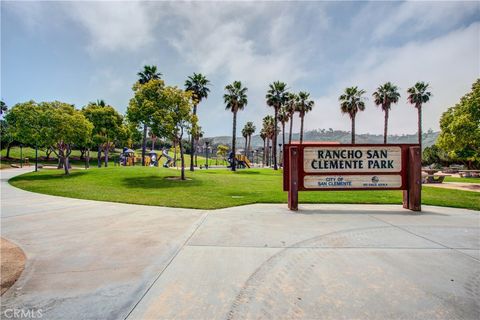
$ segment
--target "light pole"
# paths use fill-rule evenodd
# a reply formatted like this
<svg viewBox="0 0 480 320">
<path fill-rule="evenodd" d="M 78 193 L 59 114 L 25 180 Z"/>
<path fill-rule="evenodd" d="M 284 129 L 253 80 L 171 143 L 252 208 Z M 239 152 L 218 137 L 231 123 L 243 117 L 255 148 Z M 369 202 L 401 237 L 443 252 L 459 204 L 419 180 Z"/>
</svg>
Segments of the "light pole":
<svg viewBox="0 0 480 320">
<path fill-rule="evenodd" d="M 205 142 L 206 148 L 205 147 L 206 157 L 206 161 L 205 168 L 208 169 L 208 154 L 209 142 L 207 141 Z"/>
</svg>

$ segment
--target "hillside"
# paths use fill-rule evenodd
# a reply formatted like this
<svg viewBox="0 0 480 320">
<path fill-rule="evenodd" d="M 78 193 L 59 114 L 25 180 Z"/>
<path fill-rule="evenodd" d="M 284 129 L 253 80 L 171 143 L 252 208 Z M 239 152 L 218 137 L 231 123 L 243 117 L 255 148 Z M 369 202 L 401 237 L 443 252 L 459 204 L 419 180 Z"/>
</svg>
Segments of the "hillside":
<svg viewBox="0 0 480 320">
<path fill-rule="evenodd" d="M 317 130 L 307 131 L 304 136 L 304 141 L 334 141 L 342 143 L 349 143 L 351 136 L 349 131 L 334 130 L 330 129 L 331 130 Z M 389 135 L 388 139 L 389 143 L 415 143 L 417 140 L 417 134 L 405 134 L 403 135 Z M 356 143 L 383 143 L 383 135 L 368 134 L 360 134 L 356 135 Z M 423 148 L 434 144 L 440 132 L 434 132 L 430 130 L 423 134 Z M 226 145 L 231 145 L 231 136 L 208 137 L 213 145 L 223 144 Z M 263 147 L 263 142 L 259 135 L 254 135 L 252 138 L 252 148 L 259 148 Z M 237 137 L 237 148 L 243 148 L 245 141 L 243 137 Z M 293 140 L 299 140 L 299 134 L 293 134 Z M 283 137 L 279 134 L 279 143 Z M 288 138 L 286 135 L 286 141 Z"/>
</svg>

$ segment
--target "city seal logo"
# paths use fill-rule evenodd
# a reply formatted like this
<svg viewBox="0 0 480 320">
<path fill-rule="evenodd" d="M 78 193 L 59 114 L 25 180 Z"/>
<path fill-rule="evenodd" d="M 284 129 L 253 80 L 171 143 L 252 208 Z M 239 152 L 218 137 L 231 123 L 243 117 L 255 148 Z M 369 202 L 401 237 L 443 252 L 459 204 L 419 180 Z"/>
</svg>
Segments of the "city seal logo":
<svg viewBox="0 0 480 320">
<path fill-rule="evenodd" d="M 377 176 L 373 176 L 371 180 L 373 184 L 374 182 L 376 185 L 379 181 L 379 178 Z"/>
</svg>

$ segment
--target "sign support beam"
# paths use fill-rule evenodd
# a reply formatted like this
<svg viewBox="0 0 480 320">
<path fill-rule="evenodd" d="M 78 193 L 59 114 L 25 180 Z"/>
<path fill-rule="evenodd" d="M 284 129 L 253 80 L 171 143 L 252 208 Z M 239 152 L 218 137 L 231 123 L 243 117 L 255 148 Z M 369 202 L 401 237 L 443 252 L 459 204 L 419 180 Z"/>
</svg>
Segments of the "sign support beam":
<svg viewBox="0 0 480 320">
<path fill-rule="evenodd" d="M 294 211 L 298 211 L 298 180 L 299 176 L 298 171 L 298 165 L 299 167 L 298 160 L 299 154 L 298 147 L 294 146 L 291 146 L 287 149 L 289 154 L 289 179 L 288 202 L 288 206 L 290 210 Z"/>
</svg>

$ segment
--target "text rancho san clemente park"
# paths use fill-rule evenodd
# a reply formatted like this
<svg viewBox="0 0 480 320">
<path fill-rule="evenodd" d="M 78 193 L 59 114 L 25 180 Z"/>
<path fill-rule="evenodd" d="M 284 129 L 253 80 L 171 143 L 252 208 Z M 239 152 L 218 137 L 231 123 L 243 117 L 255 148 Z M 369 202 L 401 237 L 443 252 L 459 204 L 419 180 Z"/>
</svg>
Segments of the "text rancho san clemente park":
<svg viewBox="0 0 480 320">
<path fill-rule="evenodd" d="M 394 169 L 394 160 L 389 159 L 389 150 L 369 149 L 365 150 L 345 149 L 335 149 L 333 150 L 319 150 L 316 152 L 317 158 L 311 160 L 311 168 L 317 170 L 341 170 L 350 169 L 354 170 L 363 169 Z"/>
</svg>

